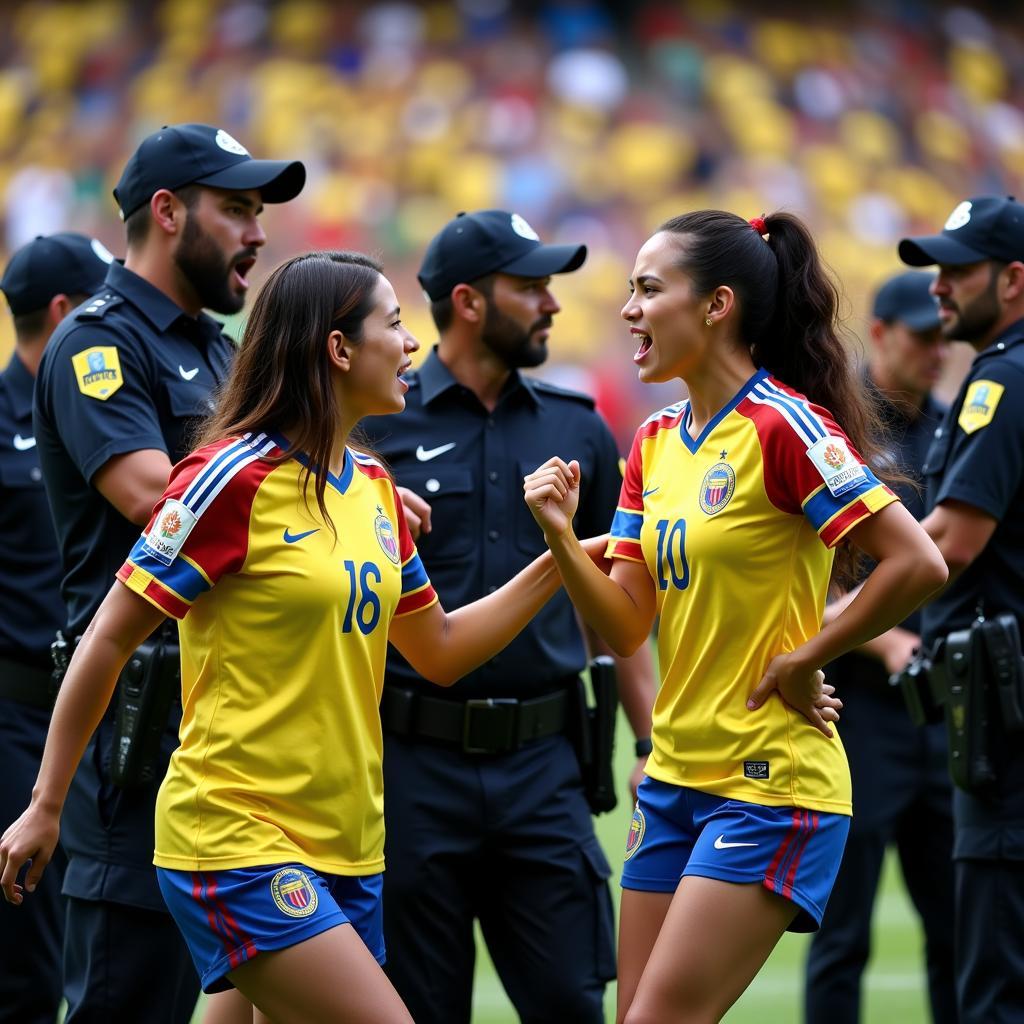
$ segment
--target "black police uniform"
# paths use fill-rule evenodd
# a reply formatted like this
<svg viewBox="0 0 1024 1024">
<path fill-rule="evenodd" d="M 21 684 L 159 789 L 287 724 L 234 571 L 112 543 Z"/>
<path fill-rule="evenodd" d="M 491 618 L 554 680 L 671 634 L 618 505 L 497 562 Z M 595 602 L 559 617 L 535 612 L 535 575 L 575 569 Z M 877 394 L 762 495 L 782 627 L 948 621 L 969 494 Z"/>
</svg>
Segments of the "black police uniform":
<svg viewBox="0 0 1024 1024">
<path fill-rule="evenodd" d="M 44 353 L 37 381 L 34 422 L 39 455 L 61 551 L 68 636 L 80 636 L 93 616 L 141 529 L 126 519 L 91 485 L 96 472 L 114 456 L 146 449 L 165 451 L 173 464 L 186 455 L 197 419 L 210 413 L 212 391 L 226 376 L 235 346 L 209 316 L 188 317 L 166 294 L 116 262 L 109 269 L 104 288 L 61 323 Z M 154 782 L 128 791 L 113 786 L 109 776 L 114 701 L 86 750 L 73 782 L 62 817 L 62 842 L 70 858 L 63 891 L 69 898 L 65 963 L 68 1024 L 120 1020 L 188 1022 L 200 986 L 186 947 L 160 896 L 153 864 L 155 794 L 177 740 L 177 720 L 169 721 Z"/>
<path fill-rule="evenodd" d="M 572 746 L 566 736 L 567 692 L 586 663 L 584 644 L 571 602 L 561 591 L 502 653 L 445 691 L 424 681 L 390 649 L 381 711 L 385 731 L 386 857 L 384 912 L 389 975 L 418 1024 L 469 1022 L 474 954 L 473 918 L 478 916 L 493 962 L 523 1021 L 601 1021 L 604 983 L 614 976 L 613 930 L 608 863 L 595 836 Z M 492 412 L 454 378 L 434 350 L 410 380 L 404 414 L 364 420 L 366 435 L 390 465 L 398 482 L 431 503 L 433 530 L 417 539 L 419 552 L 444 607 L 454 609 L 493 591 L 546 549 L 543 537 L 523 500 L 522 478 L 554 454 L 581 461 L 582 489 L 577 530 L 582 537 L 606 532 L 622 485 L 616 445 L 590 399 L 513 372 Z"/>
<path fill-rule="evenodd" d="M 957 1018 L 953 977 L 953 942 L 949 924 L 953 917 L 952 798 L 946 760 L 945 726 L 941 722 L 920 727 L 912 723 L 900 690 L 890 685 L 882 662 L 853 651 L 825 667 L 826 675 L 844 698 L 841 731 L 851 770 L 854 809 L 842 863 L 819 931 L 814 936 L 808 952 L 804 1013 L 809 1024 L 857 1024 L 861 1019 L 861 979 L 870 955 L 872 909 L 887 846 L 895 843 L 906 885 L 924 929 L 929 994 L 933 1020 L 939 1024 L 954 1024 Z M 929 395 L 916 418 L 910 419 L 900 407 L 878 394 L 887 432 L 888 460 L 906 476 L 918 478 L 936 429 L 947 411 Z M 905 484 L 897 489 L 902 502 L 918 521 L 924 517 L 924 492 Z M 901 626 L 920 635 L 921 615 L 916 611 Z"/>
<path fill-rule="evenodd" d="M 968 628 L 980 607 L 989 618 L 1010 611 L 1024 628 L 1024 319 L 1013 324 L 976 357 L 952 407 L 936 435 L 924 468 L 929 510 L 947 500 L 962 502 L 995 518 L 998 524 L 983 551 L 944 592 L 923 608 L 923 640 L 929 645 L 951 632 Z M 997 725 L 992 738 L 996 783 L 990 791 L 975 794 L 954 789 L 956 907 L 957 990 L 962 1024 L 998 1024 L 1024 1021 L 1024 746 L 1020 737 L 1008 738 Z M 986 382 L 973 391 L 968 433 L 960 424 L 968 391 L 974 382 Z"/>
<path fill-rule="evenodd" d="M 65 612 L 60 596 L 60 570 L 32 425 L 33 377 L 16 354 L 0 376 L 0 536 L 4 545 L 0 564 L 0 753 L 4 769 L 0 795 L 0 822 L 12 823 L 29 803 L 41 759 L 54 699 L 49 649 L 56 629 L 63 625 Z M 0 902 L 0 1022 L 15 1024 L 53 1024 L 61 998 L 61 952 L 65 905 L 60 893 L 66 860 L 59 845 L 28 906 L 18 907 Z"/>
</svg>

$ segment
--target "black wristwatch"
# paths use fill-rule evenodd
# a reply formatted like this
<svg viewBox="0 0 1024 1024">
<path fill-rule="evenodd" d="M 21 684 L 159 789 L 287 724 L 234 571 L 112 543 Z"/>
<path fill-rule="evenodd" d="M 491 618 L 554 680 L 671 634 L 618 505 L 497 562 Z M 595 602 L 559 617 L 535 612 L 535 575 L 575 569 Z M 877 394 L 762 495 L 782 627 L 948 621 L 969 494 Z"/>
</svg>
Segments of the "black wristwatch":
<svg viewBox="0 0 1024 1024">
<path fill-rule="evenodd" d="M 650 737 L 636 739 L 634 750 L 635 748 L 635 753 L 638 758 L 650 755 L 653 749 L 652 741 Z"/>
</svg>

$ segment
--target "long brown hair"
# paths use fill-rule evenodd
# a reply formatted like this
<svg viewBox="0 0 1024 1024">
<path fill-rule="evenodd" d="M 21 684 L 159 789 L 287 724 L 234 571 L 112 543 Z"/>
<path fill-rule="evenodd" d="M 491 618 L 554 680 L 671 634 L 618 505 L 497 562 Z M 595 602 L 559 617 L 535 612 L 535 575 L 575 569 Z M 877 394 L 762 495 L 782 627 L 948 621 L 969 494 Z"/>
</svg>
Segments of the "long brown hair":
<svg viewBox="0 0 1024 1024">
<path fill-rule="evenodd" d="M 730 212 L 704 209 L 678 216 L 662 224 L 658 230 L 684 236 L 679 266 L 693 280 L 696 292 L 706 295 L 722 284 L 731 288 L 737 297 L 740 317 L 739 336 L 749 347 L 753 362 L 830 412 L 864 459 L 888 482 L 896 482 L 893 473 L 886 468 L 879 441 L 885 435 L 877 403 L 858 377 L 838 319 L 839 291 L 821 260 L 812 234 L 800 219 L 782 211 L 764 217 L 767 241 L 749 222 Z M 854 580 L 860 556 L 844 544 L 836 556 L 834 579 L 845 583 Z"/>
<path fill-rule="evenodd" d="M 328 474 L 312 470 L 331 465 L 340 415 L 335 403 L 326 339 L 336 329 L 356 346 L 362 339 L 363 325 L 374 304 L 374 293 L 382 272 L 380 264 L 362 252 L 323 251 L 296 256 L 275 269 L 259 291 L 245 327 L 239 353 L 218 400 L 214 414 L 203 426 L 198 445 L 253 431 L 281 432 L 287 427 L 290 447 L 281 460 L 301 451 L 309 457 L 300 482 L 304 497 L 313 472 L 316 503 L 327 524 L 334 529 L 324 501 Z"/>
</svg>

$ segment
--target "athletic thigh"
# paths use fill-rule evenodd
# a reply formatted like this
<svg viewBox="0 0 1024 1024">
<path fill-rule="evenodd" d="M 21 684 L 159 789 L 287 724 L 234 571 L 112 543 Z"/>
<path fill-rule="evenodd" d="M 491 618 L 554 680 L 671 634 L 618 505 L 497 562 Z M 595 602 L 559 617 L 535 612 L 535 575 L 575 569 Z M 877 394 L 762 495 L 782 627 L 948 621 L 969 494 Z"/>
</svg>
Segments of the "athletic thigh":
<svg viewBox="0 0 1024 1024">
<path fill-rule="evenodd" d="M 276 1024 L 307 1024 L 311 1021 L 330 1021 L 334 1024 L 411 1024 L 412 1018 L 380 967 L 352 926 L 344 923 L 295 945 L 255 956 L 231 972 L 230 980 L 257 1008 Z"/>
<path fill-rule="evenodd" d="M 718 1021 L 747 987 L 797 914 L 797 905 L 757 884 L 738 884 L 700 876 L 685 876 L 675 892 L 625 1018 L 626 1024 L 663 1024 Z"/>
</svg>

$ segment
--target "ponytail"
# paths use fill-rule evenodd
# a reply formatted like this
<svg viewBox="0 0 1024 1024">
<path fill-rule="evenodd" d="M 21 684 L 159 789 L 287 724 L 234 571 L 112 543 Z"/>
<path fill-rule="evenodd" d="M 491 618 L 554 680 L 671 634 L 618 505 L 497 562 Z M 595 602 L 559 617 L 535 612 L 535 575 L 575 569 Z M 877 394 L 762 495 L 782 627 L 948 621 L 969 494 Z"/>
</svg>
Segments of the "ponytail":
<svg viewBox="0 0 1024 1024">
<path fill-rule="evenodd" d="M 696 293 L 705 295 L 724 284 L 736 294 L 739 316 L 739 338 L 749 349 L 754 363 L 829 411 L 862 456 L 882 477 L 879 439 L 883 437 L 882 423 L 876 402 L 858 378 L 838 322 L 839 292 L 820 259 L 813 237 L 801 220 L 791 214 L 779 212 L 756 219 L 756 225 L 726 211 L 704 210 L 678 216 L 664 223 L 658 230 L 686 236 L 680 266 L 693 281 Z M 835 576 L 845 579 L 853 575 L 857 559 L 847 548 L 837 554 Z"/>
</svg>

